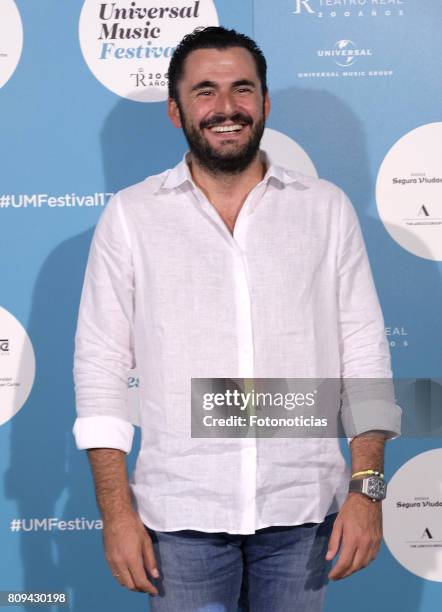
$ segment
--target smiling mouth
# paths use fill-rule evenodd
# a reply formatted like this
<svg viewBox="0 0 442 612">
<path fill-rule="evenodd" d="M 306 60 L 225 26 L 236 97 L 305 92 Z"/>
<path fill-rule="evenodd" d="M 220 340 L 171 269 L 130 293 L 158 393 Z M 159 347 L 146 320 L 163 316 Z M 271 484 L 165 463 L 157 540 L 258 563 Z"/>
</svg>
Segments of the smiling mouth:
<svg viewBox="0 0 442 612">
<path fill-rule="evenodd" d="M 214 126 L 210 128 L 209 127 L 210 131 L 218 133 L 227 133 L 238 132 L 242 130 L 244 126 L 239 124 L 234 124 L 232 125 L 222 125 Z"/>
</svg>

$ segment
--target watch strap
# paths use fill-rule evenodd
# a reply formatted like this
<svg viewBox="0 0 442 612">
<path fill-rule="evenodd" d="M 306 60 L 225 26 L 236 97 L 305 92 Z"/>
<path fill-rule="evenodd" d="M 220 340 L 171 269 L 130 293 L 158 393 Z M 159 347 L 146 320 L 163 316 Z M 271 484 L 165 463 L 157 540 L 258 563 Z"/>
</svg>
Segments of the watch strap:
<svg viewBox="0 0 442 612">
<path fill-rule="evenodd" d="M 386 494 L 387 486 L 383 478 L 376 475 L 372 475 L 365 478 L 357 478 L 350 480 L 349 487 L 349 492 L 353 492 L 362 493 L 374 501 L 380 501 L 386 498 Z"/>
</svg>

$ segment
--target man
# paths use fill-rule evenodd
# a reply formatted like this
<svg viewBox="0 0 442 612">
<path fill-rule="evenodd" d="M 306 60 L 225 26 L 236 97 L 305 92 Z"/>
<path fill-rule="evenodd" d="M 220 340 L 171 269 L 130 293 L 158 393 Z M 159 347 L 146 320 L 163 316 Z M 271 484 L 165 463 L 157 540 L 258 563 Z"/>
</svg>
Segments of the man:
<svg viewBox="0 0 442 612">
<path fill-rule="evenodd" d="M 342 418 L 350 439 L 354 492 L 348 492 L 349 473 L 335 438 L 246 438 L 206 439 L 190 437 L 190 387 L 192 378 L 390 378 L 391 372 L 382 319 L 356 216 L 346 196 L 332 184 L 275 167 L 259 145 L 270 107 L 264 56 L 252 40 L 232 30 L 210 27 L 185 37 L 170 61 L 168 115 L 175 126 L 183 129 L 191 152 L 174 168 L 115 194 L 100 218 L 91 248 L 79 314 L 74 368 L 78 416 L 74 429 L 78 448 L 88 449 L 101 514 L 106 556 L 115 577 L 123 586 L 155 595 L 150 602 L 152 611 L 236 611 L 239 602 L 254 612 L 321 610 L 327 578 L 341 579 L 368 565 L 376 556 L 381 540 L 381 504 L 359 491 L 369 476 L 382 488 L 384 438 L 399 433 L 397 408 L 378 401 Z M 136 365 L 140 379 L 141 448 L 130 486 L 124 456 L 131 448 L 133 429 L 126 411 L 127 372 Z M 331 559 L 339 560 L 330 572 Z"/>
</svg>

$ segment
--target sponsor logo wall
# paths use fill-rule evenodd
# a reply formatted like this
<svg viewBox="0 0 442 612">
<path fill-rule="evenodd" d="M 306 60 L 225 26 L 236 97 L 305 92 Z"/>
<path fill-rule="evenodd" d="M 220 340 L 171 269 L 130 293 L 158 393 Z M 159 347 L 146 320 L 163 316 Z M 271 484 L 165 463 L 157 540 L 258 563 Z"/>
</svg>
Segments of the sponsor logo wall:
<svg viewBox="0 0 442 612">
<path fill-rule="evenodd" d="M 442 363 L 442 124 L 440 75 L 442 4 L 435 0 L 250 0 L 128 0 L 75 2 L 0 0 L 0 216 L 2 232 L 2 286 L 0 294 L 0 525 L 2 590 L 67 592 L 70 610 L 146 610 L 146 601 L 119 587 L 111 577 L 102 552 L 101 525 L 86 456 L 75 449 L 71 431 L 75 416 L 72 374 L 74 335 L 83 276 L 93 229 L 113 192 L 176 163 L 186 151 L 182 135 L 169 124 L 166 114 L 167 69 L 171 54 L 183 35 L 198 26 L 222 24 L 254 36 L 268 58 L 272 108 L 262 144 L 276 163 L 335 182 L 347 192 L 358 212 L 384 314 L 386 335 L 391 349 L 393 370 L 396 378 L 440 379 Z M 329 586 L 325 612 L 352 611 L 357 597 L 359 612 L 372 612 L 373 598 L 360 598 L 360 592 L 375 593 L 377 610 L 438 611 L 442 594 L 442 535 L 441 437 L 389 441 L 386 472 L 390 481 L 385 510 L 385 543 L 376 562 L 356 577 Z M 128 417 L 136 425 L 139 421 L 138 391 L 143 374 L 135 370 L 128 373 Z M 128 465 L 131 470 L 139 443 L 137 437 Z M 422 401 L 436 405 L 440 398 L 422 396 Z"/>
</svg>

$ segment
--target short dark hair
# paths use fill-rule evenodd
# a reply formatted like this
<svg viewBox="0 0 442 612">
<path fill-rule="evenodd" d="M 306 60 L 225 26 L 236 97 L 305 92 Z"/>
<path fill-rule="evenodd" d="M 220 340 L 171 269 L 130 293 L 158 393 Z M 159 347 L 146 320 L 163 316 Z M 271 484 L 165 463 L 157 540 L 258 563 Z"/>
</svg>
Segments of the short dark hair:
<svg viewBox="0 0 442 612">
<path fill-rule="evenodd" d="M 266 79 L 267 65 L 266 60 L 259 46 L 248 36 L 237 32 L 233 29 L 229 29 L 219 26 L 211 26 L 204 28 L 197 28 L 191 33 L 186 35 L 176 47 L 171 59 L 168 71 L 168 89 L 169 97 L 179 103 L 178 88 L 178 84 L 183 75 L 185 60 L 190 53 L 198 49 L 225 49 L 233 47 L 241 47 L 249 51 L 253 56 L 260 81 L 263 95 L 267 92 L 267 83 Z"/>
</svg>

